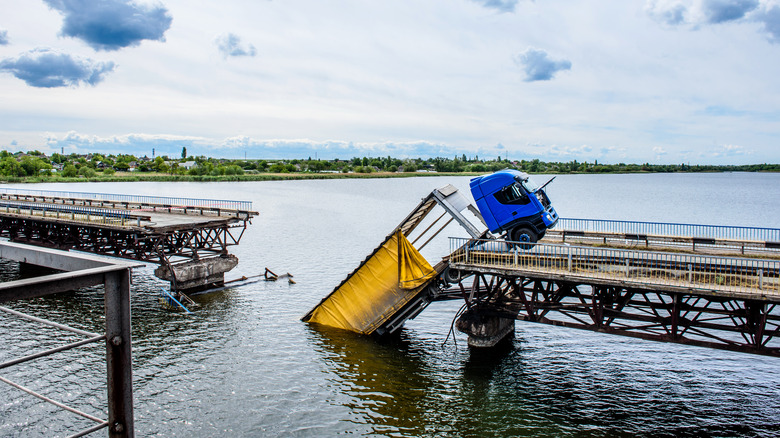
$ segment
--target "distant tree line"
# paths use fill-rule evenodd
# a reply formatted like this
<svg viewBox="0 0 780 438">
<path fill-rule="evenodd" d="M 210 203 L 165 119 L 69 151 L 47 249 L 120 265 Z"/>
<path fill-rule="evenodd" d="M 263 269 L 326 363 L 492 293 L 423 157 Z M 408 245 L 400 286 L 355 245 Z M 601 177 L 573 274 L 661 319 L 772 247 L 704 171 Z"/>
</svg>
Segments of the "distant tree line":
<svg viewBox="0 0 780 438">
<path fill-rule="evenodd" d="M 49 157 L 39 151 L 11 153 L 7 151 L 0 151 L 0 175 L 9 178 L 21 178 L 32 177 L 44 179 L 61 178 L 96 178 L 114 176 L 116 172 L 129 172 L 143 174 L 210 176 L 214 177 L 266 173 L 356 173 L 365 174 L 379 172 L 408 173 L 427 172 L 454 173 L 488 173 L 507 168 L 516 169 L 530 173 L 627 173 L 650 172 L 712 172 L 735 171 L 755 172 L 768 171 L 775 172 L 780 171 L 780 164 L 723 165 L 655 164 L 604 164 L 597 161 L 589 162 L 545 162 L 537 159 L 527 160 L 510 160 L 499 157 L 492 159 L 469 158 L 465 155 L 452 157 L 401 159 L 390 157 L 355 157 L 343 160 L 298 159 L 282 160 L 248 159 L 242 160 L 217 159 L 203 156 L 189 157 L 184 147 L 180 159 L 158 156 L 153 158 L 139 157 L 129 154 L 53 154 Z"/>
</svg>

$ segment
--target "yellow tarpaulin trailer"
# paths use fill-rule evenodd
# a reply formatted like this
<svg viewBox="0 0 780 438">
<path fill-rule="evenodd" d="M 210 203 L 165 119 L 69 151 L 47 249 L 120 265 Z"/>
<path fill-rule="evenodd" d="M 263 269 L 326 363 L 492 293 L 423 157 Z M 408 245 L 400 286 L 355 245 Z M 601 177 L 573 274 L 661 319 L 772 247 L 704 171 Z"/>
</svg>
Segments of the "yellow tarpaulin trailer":
<svg viewBox="0 0 780 438">
<path fill-rule="evenodd" d="M 476 211 L 454 186 L 449 185 L 433 191 L 424 199 L 365 261 L 313 309 L 301 319 L 306 322 L 316 323 L 364 334 L 392 332 L 401 326 L 405 320 L 412 318 L 430 303 L 428 288 L 447 266 L 446 262 L 440 262 L 433 268 L 408 238 L 438 204 L 446 211 L 416 237 L 415 242 L 425 236 L 429 239 L 420 245 L 420 250 L 454 219 L 474 237 L 479 237 L 483 234 L 460 213 L 467 208 Z M 447 215 L 451 216 L 449 220 L 437 229 L 432 228 Z"/>
<path fill-rule="evenodd" d="M 364 334 L 371 334 L 414 297 L 426 286 L 429 280 L 437 274 L 435 270 L 412 245 L 399 229 L 392 235 L 343 283 L 304 318 L 304 321 L 322 324 Z"/>
</svg>

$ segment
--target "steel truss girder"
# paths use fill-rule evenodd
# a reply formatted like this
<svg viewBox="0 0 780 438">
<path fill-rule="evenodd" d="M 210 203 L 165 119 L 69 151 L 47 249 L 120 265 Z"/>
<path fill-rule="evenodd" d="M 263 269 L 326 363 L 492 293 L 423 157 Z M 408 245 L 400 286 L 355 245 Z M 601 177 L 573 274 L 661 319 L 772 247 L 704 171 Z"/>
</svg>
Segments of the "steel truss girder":
<svg viewBox="0 0 780 438">
<path fill-rule="evenodd" d="M 22 218 L 0 217 L 0 237 L 5 237 L 12 241 L 60 249 L 70 249 L 111 256 L 161 264 L 174 257 L 185 259 L 198 259 L 203 256 L 227 254 L 229 246 L 238 245 L 246 227 L 246 222 L 152 233 L 142 233 L 135 230 L 124 230 L 92 226 L 39 221 Z M 240 232 L 234 233 L 233 228 L 239 228 Z"/>
<path fill-rule="evenodd" d="M 445 292 L 442 299 L 451 298 L 458 291 L 469 308 L 475 308 L 480 313 L 560 326 L 620 335 L 656 341 L 676 343 L 780 357 L 780 300 L 764 301 L 625 287 L 617 285 L 601 285 L 526 277 L 518 277 L 479 272 L 464 272 L 457 288 Z"/>
</svg>

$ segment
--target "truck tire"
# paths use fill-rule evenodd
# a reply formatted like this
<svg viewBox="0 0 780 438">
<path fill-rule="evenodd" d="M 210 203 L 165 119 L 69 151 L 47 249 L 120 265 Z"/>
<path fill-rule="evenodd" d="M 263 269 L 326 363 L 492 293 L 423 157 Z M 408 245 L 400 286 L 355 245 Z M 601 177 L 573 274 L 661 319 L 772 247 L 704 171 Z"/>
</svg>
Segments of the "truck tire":
<svg viewBox="0 0 780 438">
<path fill-rule="evenodd" d="M 461 272 L 455 269 L 447 268 L 444 272 L 443 278 L 446 283 L 453 284 L 458 284 L 461 280 Z"/>
<path fill-rule="evenodd" d="M 523 250 L 527 250 L 533 247 L 533 245 L 538 239 L 537 233 L 530 228 L 526 226 L 520 226 L 513 229 L 510 236 L 513 242 L 517 242 L 517 246 Z"/>
</svg>

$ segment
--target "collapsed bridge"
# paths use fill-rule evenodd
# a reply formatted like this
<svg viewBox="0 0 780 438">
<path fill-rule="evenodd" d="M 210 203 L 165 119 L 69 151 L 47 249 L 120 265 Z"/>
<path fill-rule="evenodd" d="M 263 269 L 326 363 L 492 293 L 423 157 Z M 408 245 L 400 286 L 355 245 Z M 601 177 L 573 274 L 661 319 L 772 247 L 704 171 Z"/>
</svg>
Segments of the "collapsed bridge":
<svg viewBox="0 0 780 438">
<path fill-rule="evenodd" d="M 351 274 L 302 319 L 308 321 L 371 335 L 394 333 L 408 320 L 417 316 L 433 301 L 458 300 L 464 303 L 457 315 L 457 328 L 468 335 L 471 347 L 491 347 L 513 333 L 516 320 L 570 327 L 664 342 L 670 342 L 780 357 L 780 229 L 560 218 L 558 225 L 536 244 L 505 241 L 469 221 L 464 213 L 470 212 L 481 222 L 481 215 L 453 186 L 445 186 L 428 195 Z M 469 238 L 450 238 L 450 253 L 432 266 L 419 252 L 453 221 L 462 226 Z M 435 209 L 444 210 L 440 215 L 429 215 Z"/>
<path fill-rule="evenodd" d="M 252 210 L 251 202 L 241 201 L 151 196 L 0 188 L 0 235 L 12 241 L 60 249 L 73 250 L 160 264 L 154 275 L 171 283 L 172 290 L 187 291 L 209 288 L 224 283 L 224 274 L 237 265 L 238 259 L 227 251 L 230 246 L 238 245 L 247 226 L 258 213 Z"/>
</svg>

